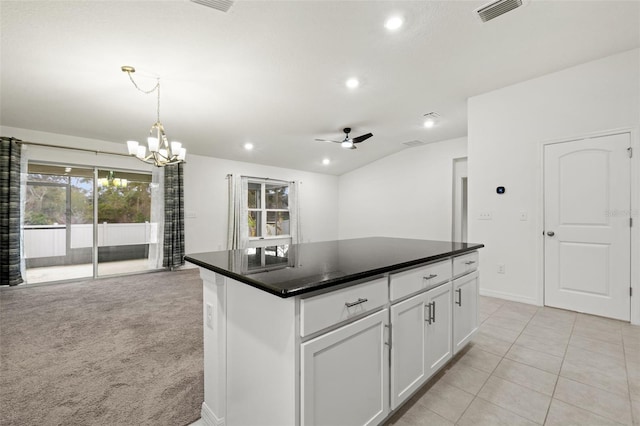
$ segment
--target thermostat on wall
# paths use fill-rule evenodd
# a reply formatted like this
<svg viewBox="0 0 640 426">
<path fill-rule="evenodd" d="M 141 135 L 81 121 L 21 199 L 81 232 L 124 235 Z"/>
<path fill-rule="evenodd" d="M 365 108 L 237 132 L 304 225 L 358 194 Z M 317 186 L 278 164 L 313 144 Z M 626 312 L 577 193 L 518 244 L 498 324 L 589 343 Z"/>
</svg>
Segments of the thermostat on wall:
<svg viewBox="0 0 640 426">
<path fill-rule="evenodd" d="M 496 192 L 499 194 L 504 194 L 505 192 L 505 187 L 501 186 L 499 186 L 496 188 Z"/>
</svg>

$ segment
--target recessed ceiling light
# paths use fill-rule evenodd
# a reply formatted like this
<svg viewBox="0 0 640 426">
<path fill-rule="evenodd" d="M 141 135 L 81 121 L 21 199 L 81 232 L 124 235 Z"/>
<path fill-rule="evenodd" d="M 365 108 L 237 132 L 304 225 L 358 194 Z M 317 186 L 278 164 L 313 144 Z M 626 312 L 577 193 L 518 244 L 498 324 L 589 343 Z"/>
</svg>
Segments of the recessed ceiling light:
<svg viewBox="0 0 640 426">
<path fill-rule="evenodd" d="M 390 18 L 385 22 L 385 28 L 386 28 L 391 31 L 394 31 L 398 29 L 403 25 L 403 19 L 397 16 L 395 16 Z"/>
<path fill-rule="evenodd" d="M 359 85 L 359 80 L 356 78 L 349 78 L 345 83 L 348 88 L 353 89 L 357 88 Z"/>
<path fill-rule="evenodd" d="M 434 127 L 435 123 L 436 122 L 432 119 L 430 118 L 426 120 L 425 119 L 424 126 L 426 128 L 430 128 Z"/>
<path fill-rule="evenodd" d="M 244 149 L 249 151 L 253 149 L 254 147 L 255 146 L 251 143 L 245 143 L 244 145 Z"/>
<path fill-rule="evenodd" d="M 329 165 L 330 163 L 330 159 L 326 158 L 325 157 L 322 161 L 322 164 L 325 165 Z"/>
<path fill-rule="evenodd" d="M 433 128 L 440 118 L 441 117 L 439 113 L 435 112 L 430 112 L 424 115 L 425 118 L 424 125 L 425 128 Z"/>
</svg>

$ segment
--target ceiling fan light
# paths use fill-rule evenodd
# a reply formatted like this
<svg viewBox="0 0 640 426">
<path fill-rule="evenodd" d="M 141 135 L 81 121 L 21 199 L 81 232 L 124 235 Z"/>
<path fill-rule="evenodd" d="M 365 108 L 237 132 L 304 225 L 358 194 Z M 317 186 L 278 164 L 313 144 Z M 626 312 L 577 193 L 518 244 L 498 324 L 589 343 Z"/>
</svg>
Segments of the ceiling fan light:
<svg viewBox="0 0 640 426">
<path fill-rule="evenodd" d="M 351 149 L 353 147 L 353 143 L 352 140 L 348 139 L 350 140 L 346 140 L 341 143 L 341 147 L 347 149 Z"/>
<path fill-rule="evenodd" d="M 131 140 L 129 141 L 127 141 L 127 146 L 129 155 L 136 155 L 138 151 L 139 142 Z"/>
<path fill-rule="evenodd" d="M 148 137 L 147 139 L 149 151 L 152 152 L 158 152 L 159 145 L 159 141 L 158 138 L 154 137 Z"/>
</svg>

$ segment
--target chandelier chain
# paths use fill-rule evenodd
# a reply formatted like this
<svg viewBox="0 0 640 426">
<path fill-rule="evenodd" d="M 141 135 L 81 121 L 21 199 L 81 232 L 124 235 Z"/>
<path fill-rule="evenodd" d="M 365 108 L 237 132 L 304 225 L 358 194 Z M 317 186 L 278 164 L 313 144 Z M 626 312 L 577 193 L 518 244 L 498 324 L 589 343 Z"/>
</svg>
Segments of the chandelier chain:
<svg viewBox="0 0 640 426">
<path fill-rule="evenodd" d="M 160 78 L 157 78 L 157 82 L 156 84 L 152 89 L 148 90 L 141 89 L 134 80 L 131 73 L 132 72 L 126 71 L 129 78 L 132 83 L 137 90 L 145 94 L 150 94 L 154 92 L 155 91 L 157 91 L 157 122 L 160 122 Z"/>
</svg>

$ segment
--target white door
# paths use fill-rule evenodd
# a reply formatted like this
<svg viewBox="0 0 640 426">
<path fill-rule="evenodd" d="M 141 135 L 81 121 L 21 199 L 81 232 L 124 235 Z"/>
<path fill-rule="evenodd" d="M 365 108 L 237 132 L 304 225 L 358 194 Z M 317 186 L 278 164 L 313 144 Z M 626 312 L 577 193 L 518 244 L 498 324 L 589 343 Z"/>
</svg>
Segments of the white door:
<svg viewBox="0 0 640 426">
<path fill-rule="evenodd" d="M 545 305 L 629 321 L 630 317 L 630 181 L 630 134 L 626 133 L 561 143 L 546 145 L 544 149 L 544 232 L 545 244 L 544 269 Z"/>
<path fill-rule="evenodd" d="M 478 272 L 476 271 L 461 277 L 453 281 L 453 311 L 452 315 L 453 319 L 453 355 L 466 346 L 474 336 L 478 326 Z"/>
<path fill-rule="evenodd" d="M 452 356 L 452 287 L 451 283 L 446 283 L 427 292 L 427 313 L 429 317 L 426 322 L 426 362 L 427 376 L 429 377 L 439 370 Z"/>
<path fill-rule="evenodd" d="M 301 371 L 302 425 L 334 425 L 355 426 L 379 424 L 389 413 L 389 353 L 387 343 L 388 336 L 389 312 L 385 309 L 311 340 L 301 345 Z"/>
<path fill-rule="evenodd" d="M 425 328 L 427 317 L 425 306 L 426 295 L 423 293 L 391 306 L 392 341 L 391 352 L 391 408 L 395 409 L 408 397 L 424 383 L 427 378 L 425 367 Z"/>
</svg>

